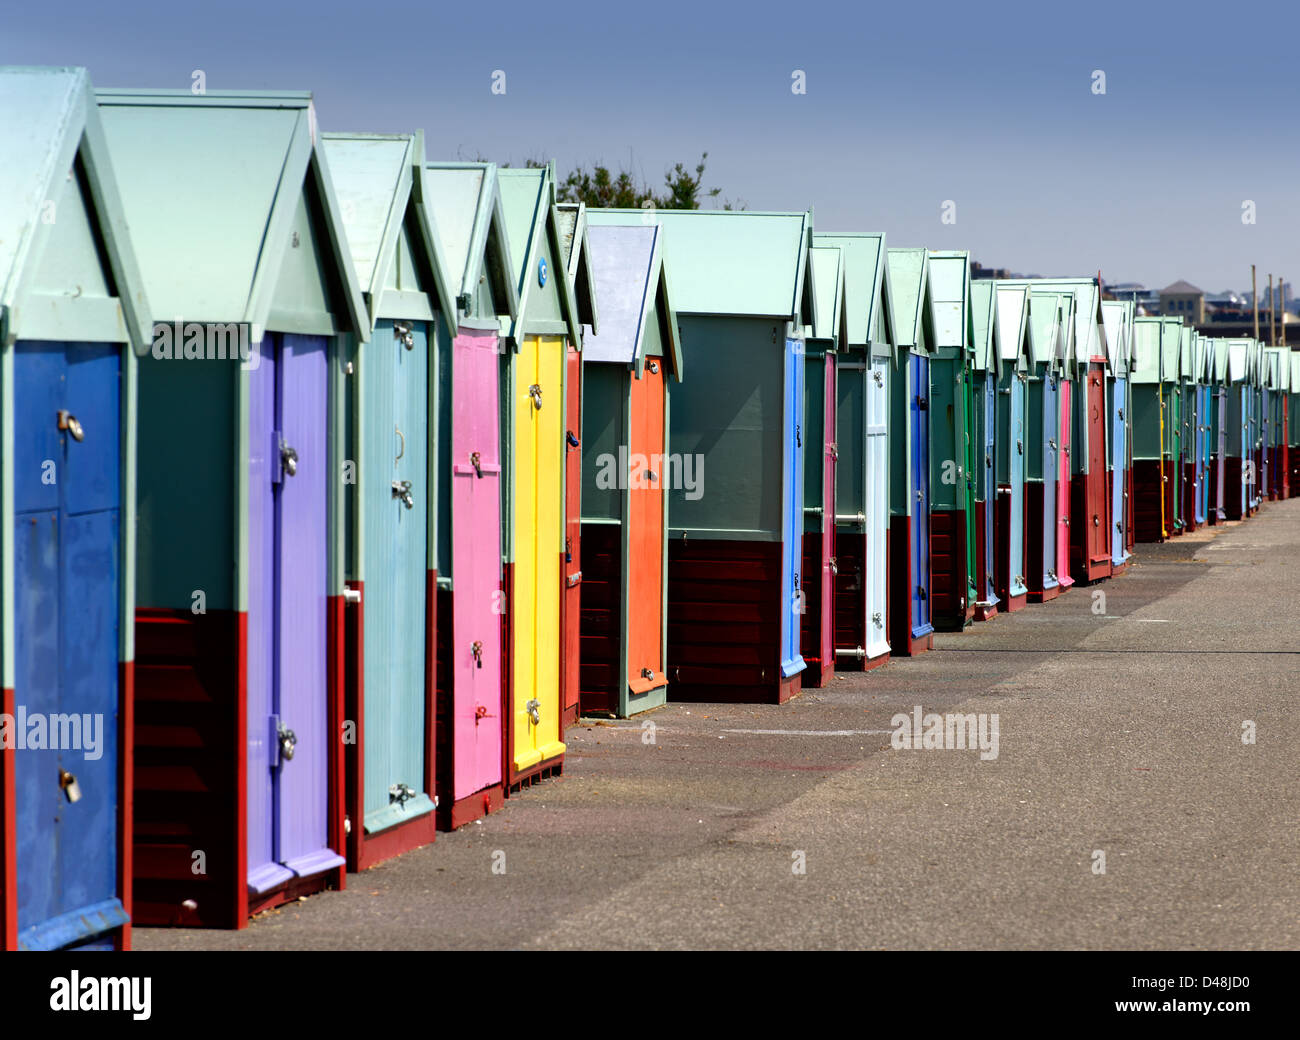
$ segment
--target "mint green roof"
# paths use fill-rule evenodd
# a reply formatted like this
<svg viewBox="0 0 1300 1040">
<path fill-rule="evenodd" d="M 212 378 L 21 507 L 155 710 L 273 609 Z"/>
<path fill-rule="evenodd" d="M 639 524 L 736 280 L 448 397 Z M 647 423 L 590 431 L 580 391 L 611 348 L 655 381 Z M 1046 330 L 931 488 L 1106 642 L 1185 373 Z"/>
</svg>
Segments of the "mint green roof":
<svg viewBox="0 0 1300 1040">
<path fill-rule="evenodd" d="M 211 91 L 198 97 L 187 90 L 100 90 L 96 94 L 142 273 L 158 321 L 249 322 L 257 333 L 268 327 L 276 289 L 304 192 L 310 184 L 320 209 L 319 227 L 313 228 L 342 297 L 331 310 L 337 328 L 368 340 L 370 328 L 325 156 L 318 142 L 311 96 L 302 92 L 258 93 Z"/>
<path fill-rule="evenodd" d="M 972 347 L 974 368 L 985 372 L 996 364 L 999 337 L 997 297 L 995 283 L 990 280 L 971 281 L 971 309 L 973 338 Z"/>
<path fill-rule="evenodd" d="M 1011 284 L 998 281 L 993 283 L 996 288 L 997 330 L 996 356 L 1001 361 L 1019 363 L 1022 359 L 1027 363 L 1030 357 L 1029 344 L 1029 287 L 1022 284 Z"/>
<path fill-rule="evenodd" d="M 807 331 L 806 335 L 821 340 L 832 341 L 838 346 L 842 329 L 844 289 L 844 278 L 842 254 L 839 248 L 815 244 L 808 252 L 813 286 L 816 297 L 816 324 Z"/>
<path fill-rule="evenodd" d="M 1094 360 L 1111 362 L 1111 351 L 1106 339 L 1105 326 L 1102 313 L 1100 288 L 1096 277 L 1082 278 L 1064 278 L 1032 279 L 1031 284 L 1036 288 L 1058 289 L 1070 292 L 1073 298 L 1071 315 L 1073 338 L 1072 343 L 1073 353 L 1067 360 L 1073 362 Z"/>
<path fill-rule="evenodd" d="M 1133 301 L 1105 300 L 1100 303 L 1106 336 L 1107 351 L 1112 370 L 1119 376 L 1126 376 L 1130 368 L 1132 353 L 1132 323 L 1135 309 Z"/>
<path fill-rule="evenodd" d="M 1226 341 L 1228 352 L 1228 373 L 1227 382 L 1234 383 L 1245 381 L 1248 377 L 1249 357 L 1253 340 L 1246 338 L 1231 338 Z"/>
<path fill-rule="evenodd" d="M 1164 336 L 1164 322 L 1160 317 L 1150 316 L 1137 316 L 1133 323 L 1133 341 L 1131 378 L 1134 383 L 1156 383 L 1161 381 L 1163 369 L 1162 340 Z"/>
<path fill-rule="evenodd" d="M 924 339 L 925 308 L 928 267 L 928 252 L 923 248 L 911 248 L 889 247 L 886 255 L 892 299 L 892 312 L 897 323 L 893 329 L 897 346 L 907 348 L 920 345 Z"/>
<path fill-rule="evenodd" d="M 1182 319 L 1163 316 L 1159 318 L 1162 330 L 1161 339 L 1161 380 L 1167 382 L 1176 382 L 1180 379 L 1181 367 Z"/>
<path fill-rule="evenodd" d="M 580 321 L 584 327 L 590 327 L 594 333 L 599 333 L 599 320 L 590 255 L 590 248 L 586 215 L 587 209 L 586 204 L 565 202 L 556 204 L 557 222 L 564 247 L 564 256 L 569 279 L 574 288 Z"/>
<path fill-rule="evenodd" d="M 459 299 L 472 297 L 482 276 L 490 280 L 498 307 L 505 305 L 502 315 L 513 321 L 518 314 L 518 290 L 510 259 L 511 254 L 498 185 L 498 170 L 494 163 L 431 162 L 426 164 L 424 181 L 425 203 L 431 211 L 449 278 Z"/>
<path fill-rule="evenodd" d="M 1294 394 L 1300 393 L 1300 352 L 1291 351 L 1288 356 L 1290 372 L 1289 381 L 1289 391 Z"/>
<path fill-rule="evenodd" d="M 813 245 L 837 247 L 841 250 L 845 291 L 844 303 L 847 332 L 847 346 L 865 348 L 873 343 L 882 308 L 886 337 L 893 337 L 892 293 L 888 290 L 888 265 L 886 259 L 886 237 L 884 233 L 831 233 L 814 232 Z"/>
<path fill-rule="evenodd" d="M 85 200 L 101 241 L 117 300 L 114 339 L 119 335 L 139 353 L 147 351 L 152 341 L 151 309 L 130 238 L 118 186 L 88 75 L 83 68 L 0 67 L 0 260 L 0 345 L 11 344 L 21 331 L 23 306 L 35 289 L 34 280 L 44 248 L 56 229 L 46 214 L 47 204 L 57 201 L 74 165 L 81 164 L 90 196 Z"/>
<path fill-rule="evenodd" d="M 671 271 L 678 313 L 773 317 L 803 324 L 816 324 L 816 316 L 806 323 L 802 318 L 814 307 L 813 292 L 804 300 L 808 245 L 811 238 L 812 216 L 806 212 L 780 213 L 716 210 L 591 210 L 587 219 L 592 225 L 624 222 L 629 214 L 641 220 L 661 222 L 665 230 L 665 259 Z"/>
<path fill-rule="evenodd" d="M 934 334 L 933 346 L 971 350 L 970 265 L 968 251 L 930 251 L 928 258 L 928 285 Z"/>
<path fill-rule="evenodd" d="M 556 208 L 553 168 L 549 165 L 543 168 L 503 169 L 498 170 L 499 186 L 506 220 L 512 267 L 518 296 L 518 315 L 511 324 L 510 335 L 516 345 L 527 331 L 528 302 L 532 289 L 537 283 L 536 274 L 537 260 L 543 239 L 548 239 L 552 255 L 564 262 L 566 256 Z M 560 278 L 560 304 L 571 342 L 581 345 L 581 325 L 573 285 L 566 270 L 562 268 L 550 275 Z"/>
<path fill-rule="evenodd" d="M 1195 381 L 1196 377 L 1195 358 L 1195 330 L 1189 326 L 1181 326 L 1179 332 L 1179 370 L 1181 379 L 1188 382 Z"/>
<path fill-rule="evenodd" d="M 1219 383 L 1226 383 L 1228 379 L 1228 341 L 1223 338 L 1216 338 L 1212 340 L 1214 347 L 1214 380 Z"/>
<path fill-rule="evenodd" d="M 1032 367 L 1045 366 L 1054 368 L 1059 365 L 1061 353 L 1060 342 L 1065 332 L 1069 306 L 1072 299 L 1068 293 L 1031 289 L 1029 293 L 1029 326 L 1030 360 Z"/>
<path fill-rule="evenodd" d="M 352 133 L 327 133 L 321 135 L 345 228 L 348 246 L 361 290 L 366 297 L 372 325 L 384 315 L 381 311 L 384 290 L 389 284 L 403 228 L 413 224 L 416 232 L 410 245 L 419 251 L 434 280 L 429 301 L 431 309 L 439 310 L 455 335 L 457 315 L 454 296 L 450 288 L 431 211 L 418 203 L 413 187 L 423 180 L 423 135 L 409 134 L 388 135 Z"/>
</svg>

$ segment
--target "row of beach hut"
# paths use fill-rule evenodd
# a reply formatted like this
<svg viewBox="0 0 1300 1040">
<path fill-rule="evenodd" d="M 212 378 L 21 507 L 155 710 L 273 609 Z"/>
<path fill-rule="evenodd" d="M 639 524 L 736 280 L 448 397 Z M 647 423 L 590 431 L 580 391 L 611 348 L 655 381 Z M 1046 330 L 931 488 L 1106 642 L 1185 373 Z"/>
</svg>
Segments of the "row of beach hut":
<svg viewBox="0 0 1300 1040">
<path fill-rule="evenodd" d="M 887 246 L 885 235 L 815 232 L 811 212 L 597 210 L 558 201 L 554 170 L 430 160 L 420 134 L 322 133 L 309 94 L 98 90 L 80 69 L 0 68 L 0 460 L 0 603 L 3 710 L 0 714 L 0 938 L 5 948 L 123 948 L 133 924 L 241 927 L 252 914 L 321 889 L 499 808 L 508 796 L 563 769 L 565 728 L 581 715 L 627 718 L 672 700 L 778 703 L 833 676 L 928 650 L 935 630 L 955 631 L 1124 571 L 1136 545 L 1242 517 L 1300 487 L 1299 358 L 1248 339 L 1219 339 L 1104 297 L 1099 278 L 973 281 L 968 253 Z"/>
</svg>

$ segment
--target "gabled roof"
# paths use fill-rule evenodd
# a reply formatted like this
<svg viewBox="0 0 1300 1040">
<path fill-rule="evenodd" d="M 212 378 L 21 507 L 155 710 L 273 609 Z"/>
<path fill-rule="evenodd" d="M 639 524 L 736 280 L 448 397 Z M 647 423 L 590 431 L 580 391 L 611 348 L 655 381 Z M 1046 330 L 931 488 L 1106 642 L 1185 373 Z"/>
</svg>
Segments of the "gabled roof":
<svg viewBox="0 0 1300 1040">
<path fill-rule="evenodd" d="M 1289 388 L 1291 393 L 1296 394 L 1300 394 L 1300 352 L 1294 351 L 1290 351 L 1288 357 L 1290 372 L 1290 379 Z"/>
<path fill-rule="evenodd" d="M 552 257 L 559 263 L 567 262 L 556 206 L 553 168 L 549 163 L 545 168 L 499 169 L 500 188 L 507 224 L 512 266 L 519 300 L 518 313 L 511 326 L 510 335 L 517 347 L 526 330 L 529 298 L 538 284 L 536 269 L 543 240 L 548 240 Z M 581 322 L 574 288 L 566 270 L 550 273 L 547 277 L 558 277 L 560 308 L 572 343 L 581 346 Z"/>
<path fill-rule="evenodd" d="M 1181 371 L 1182 319 L 1160 316 L 1160 321 L 1162 330 L 1161 341 L 1161 379 L 1167 382 L 1175 382 L 1180 379 Z"/>
<path fill-rule="evenodd" d="M 88 190 L 87 204 L 99 232 L 120 315 L 123 336 L 139 354 L 147 351 L 152 341 L 151 310 L 133 247 L 105 137 L 88 74 L 83 68 L 0 67 L 0 206 L 0 347 L 12 343 L 21 330 L 22 308 L 55 225 L 44 214 L 48 203 L 56 201 L 73 168 L 80 167 Z"/>
<path fill-rule="evenodd" d="M 246 322 L 257 338 L 268 325 L 277 287 L 304 189 L 311 184 L 320 209 L 322 258 L 340 297 L 333 308 L 337 328 L 368 340 L 370 327 L 324 153 L 319 143 L 310 93 L 213 91 L 197 96 L 186 90 L 112 90 L 96 92 L 136 251 L 156 317 L 201 322 Z M 176 161 L 160 161 L 159 156 L 183 156 L 182 174 Z"/>
<path fill-rule="evenodd" d="M 976 370 L 985 370 L 996 366 L 1000 331 L 998 325 L 998 303 L 995 283 L 991 280 L 971 281 L 971 308 L 973 335 L 973 364 Z"/>
<path fill-rule="evenodd" d="M 634 365 L 639 373 L 644 360 L 643 341 L 649 324 L 662 318 L 667 331 L 666 353 L 670 359 L 675 377 L 680 381 L 682 377 L 680 333 L 663 255 L 664 229 L 656 223 L 637 224 L 592 226 L 588 233 L 594 292 L 605 318 L 600 332 L 586 331 L 583 351 L 584 363 L 604 362 Z"/>
<path fill-rule="evenodd" d="M 814 303 L 807 281 L 807 254 L 811 237 L 812 218 L 808 212 L 780 213 L 715 210 L 607 210 L 588 210 L 589 225 L 624 223 L 630 215 L 641 221 L 657 220 L 665 227 L 665 259 L 672 273 L 678 314 L 694 314 L 769 317 L 804 324 L 816 324 L 815 319 L 804 322 Z"/>
<path fill-rule="evenodd" d="M 1232 338 L 1227 340 L 1228 354 L 1228 383 L 1242 382 L 1248 378 L 1250 353 L 1253 340 L 1246 338 Z"/>
<path fill-rule="evenodd" d="M 1290 365 L 1288 359 L 1290 352 L 1289 348 L 1283 347 L 1272 347 L 1267 350 L 1270 361 L 1269 371 L 1270 385 L 1272 389 L 1280 391 L 1288 391 L 1290 386 Z"/>
<path fill-rule="evenodd" d="M 998 281 L 993 283 L 996 289 L 997 325 L 997 338 L 996 349 L 998 359 L 1004 362 L 1017 362 L 1023 358 L 1027 363 L 1030 357 L 1029 344 L 1029 287 L 1023 284 L 1011 284 Z"/>
<path fill-rule="evenodd" d="M 1129 369 L 1132 355 L 1132 324 L 1135 307 L 1133 300 L 1103 300 L 1100 304 L 1110 366 L 1117 375 L 1126 375 Z"/>
<path fill-rule="evenodd" d="M 455 335 L 457 320 L 455 297 L 450 288 L 432 213 L 417 200 L 413 187 L 423 180 L 423 137 L 417 134 L 323 133 L 321 137 L 344 222 L 348 244 L 361 290 L 365 297 L 372 326 L 380 318 L 383 295 L 397 258 L 399 241 L 404 226 L 413 226 L 412 248 L 420 252 L 419 260 L 430 272 L 434 281 L 428 292 L 432 309 L 439 310 Z"/>
<path fill-rule="evenodd" d="M 841 250 L 844 273 L 845 293 L 844 305 L 848 347 L 864 348 L 873 343 L 878 320 L 883 316 L 888 342 L 894 343 L 895 320 L 892 309 L 893 295 L 889 288 L 889 268 L 886 256 L 886 237 L 884 233 L 830 233 L 814 232 L 813 245 L 837 247 Z"/>
<path fill-rule="evenodd" d="M 582 325 L 598 332 L 599 320 L 591 269 L 585 203 L 575 203 L 561 202 L 556 205 L 557 214 L 568 277 L 573 286 L 577 300 L 579 317 Z"/>
<path fill-rule="evenodd" d="M 1221 338 L 1216 338 L 1212 341 L 1214 345 L 1214 381 L 1225 385 L 1228 381 L 1228 340 Z"/>
<path fill-rule="evenodd" d="M 1190 326 L 1182 326 L 1180 330 L 1179 351 L 1179 366 L 1180 376 L 1183 381 L 1195 381 L 1197 375 L 1195 341 L 1196 331 Z"/>
<path fill-rule="evenodd" d="M 1057 288 L 1070 291 L 1073 297 L 1072 329 L 1073 333 L 1073 354 L 1071 360 L 1112 362 L 1112 352 L 1106 340 L 1101 305 L 1102 301 L 1098 278 L 1065 278 L 1035 279 L 1031 281 L 1035 288 Z"/>
<path fill-rule="evenodd" d="M 894 329 L 895 346 L 905 348 L 913 347 L 922 342 L 926 308 L 928 277 L 928 252 L 923 248 L 909 248 L 891 247 L 886 251 L 892 297 L 892 312 L 896 322 Z"/>
<path fill-rule="evenodd" d="M 1049 290 L 1031 290 L 1029 294 L 1029 333 L 1031 366 L 1036 367 L 1045 365 L 1054 369 L 1059 363 L 1059 345 L 1063 332 L 1068 294 Z"/>
<path fill-rule="evenodd" d="M 1170 285 L 1158 291 L 1161 295 L 1170 294 L 1202 294 L 1204 291 L 1184 280 L 1178 280 Z"/>
<path fill-rule="evenodd" d="M 806 331 L 807 336 L 839 345 L 843 328 L 844 270 L 841 250 L 836 247 L 815 244 L 808 251 L 813 287 L 816 297 L 816 324 Z"/>
<path fill-rule="evenodd" d="M 430 162 L 425 165 L 424 203 L 431 211 L 449 279 L 456 294 L 458 311 L 463 317 L 482 277 L 488 279 L 501 314 L 513 321 L 519 313 L 518 291 L 498 184 L 498 168 L 492 163 Z"/>
<path fill-rule="evenodd" d="M 1131 378 L 1133 382 L 1141 384 L 1161 382 L 1162 377 L 1164 322 L 1160 317 L 1150 316 L 1136 316 L 1133 323 L 1133 344 Z"/>
<path fill-rule="evenodd" d="M 930 251 L 928 258 L 928 281 L 932 326 L 934 330 L 934 346 L 970 350 L 970 264 L 968 251 Z"/>
</svg>

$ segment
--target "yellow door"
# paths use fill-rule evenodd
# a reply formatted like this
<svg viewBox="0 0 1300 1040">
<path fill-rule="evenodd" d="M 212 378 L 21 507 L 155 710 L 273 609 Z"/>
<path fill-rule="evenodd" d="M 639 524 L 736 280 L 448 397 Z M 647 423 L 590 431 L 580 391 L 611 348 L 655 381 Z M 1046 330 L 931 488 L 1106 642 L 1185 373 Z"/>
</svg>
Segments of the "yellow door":
<svg viewBox="0 0 1300 1040">
<path fill-rule="evenodd" d="M 564 339 L 552 337 L 525 338 L 517 357 L 514 387 L 514 453 L 516 480 L 513 541 L 515 548 L 513 610 L 514 683 L 512 696 L 514 769 L 519 772 L 560 755 L 566 750 L 560 738 L 560 614 L 564 536 L 563 492 L 564 386 Z"/>
</svg>

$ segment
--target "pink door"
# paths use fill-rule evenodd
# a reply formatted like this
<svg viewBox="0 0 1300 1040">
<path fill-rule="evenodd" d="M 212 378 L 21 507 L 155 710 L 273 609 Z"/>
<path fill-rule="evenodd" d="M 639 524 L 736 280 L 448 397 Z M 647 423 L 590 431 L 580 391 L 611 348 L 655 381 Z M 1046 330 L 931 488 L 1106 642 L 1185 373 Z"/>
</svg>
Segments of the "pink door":
<svg viewBox="0 0 1300 1040">
<path fill-rule="evenodd" d="M 824 361 L 824 460 L 822 516 L 822 562 L 820 646 L 819 656 L 825 672 L 834 664 L 834 594 L 835 576 L 833 572 L 835 521 L 835 487 L 837 448 L 835 443 L 837 427 L 837 368 L 834 358 L 828 354 Z"/>
<path fill-rule="evenodd" d="M 501 689 L 500 680 L 501 647 L 500 462 L 497 333 L 461 327 L 453 343 L 452 458 L 452 559 L 453 609 L 451 658 L 454 683 L 454 799 L 458 800 L 500 782 L 502 766 Z"/>
<path fill-rule="evenodd" d="M 1071 446 L 1071 430 L 1073 413 L 1072 390 L 1072 381 L 1062 377 L 1059 384 L 1060 390 L 1060 420 L 1059 447 L 1060 455 L 1057 470 L 1057 576 L 1062 589 L 1070 587 L 1074 582 L 1070 576 L 1069 553 L 1070 495 L 1072 475 Z"/>
</svg>

